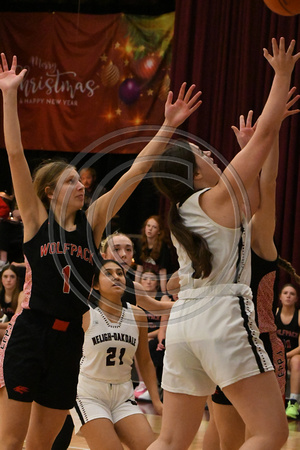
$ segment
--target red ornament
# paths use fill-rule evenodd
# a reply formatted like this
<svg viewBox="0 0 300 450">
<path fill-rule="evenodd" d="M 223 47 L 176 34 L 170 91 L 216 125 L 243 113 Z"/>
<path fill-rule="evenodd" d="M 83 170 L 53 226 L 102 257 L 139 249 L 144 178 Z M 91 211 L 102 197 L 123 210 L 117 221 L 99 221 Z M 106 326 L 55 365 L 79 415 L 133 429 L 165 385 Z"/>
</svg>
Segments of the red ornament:
<svg viewBox="0 0 300 450">
<path fill-rule="evenodd" d="M 133 69 L 135 75 L 142 79 L 147 79 L 152 78 L 155 74 L 159 66 L 161 60 L 160 58 L 153 54 L 154 55 L 148 55 L 142 59 L 135 62 Z"/>
</svg>

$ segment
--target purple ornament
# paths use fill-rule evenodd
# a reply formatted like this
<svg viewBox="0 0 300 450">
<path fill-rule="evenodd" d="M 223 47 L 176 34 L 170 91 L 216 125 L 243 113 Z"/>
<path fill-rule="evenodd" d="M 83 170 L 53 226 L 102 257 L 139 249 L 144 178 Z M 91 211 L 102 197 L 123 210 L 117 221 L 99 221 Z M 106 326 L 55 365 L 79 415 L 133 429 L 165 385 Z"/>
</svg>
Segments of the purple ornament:
<svg viewBox="0 0 300 450">
<path fill-rule="evenodd" d="M 133 103 L 139 98 L 140 94 L 140 88 L 138 83 L 135 79 L 131 78 L 126 78 L 121 84 L 119 88 L 119 96 L 122 101 L 126 104 L 131 104 Z"/>
</svg>

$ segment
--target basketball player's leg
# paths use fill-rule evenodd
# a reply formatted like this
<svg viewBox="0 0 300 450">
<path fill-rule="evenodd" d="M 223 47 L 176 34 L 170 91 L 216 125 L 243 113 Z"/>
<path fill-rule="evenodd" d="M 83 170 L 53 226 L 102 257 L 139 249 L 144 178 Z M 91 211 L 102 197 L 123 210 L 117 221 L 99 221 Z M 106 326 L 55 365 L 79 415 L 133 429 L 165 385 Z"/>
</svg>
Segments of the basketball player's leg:
<svg viewBox="0 0 300 450">
<path fill-rule="evenodd" d="M 80 429 L 81 434 L 83 435 L 86 440 L 90 450 L 98 450 L 101 442 L 101 450 L 123 450 L 123 447 L 111 421 L 106 418 L 99 418 L 97 419 L 91 420 L 84 424 Z"/>
<path fill-rule="evenodd" d="M 155 439 L 155 435 L 145 415 L 141 414 L 135 414 L 126 417 L 119 421 L 115 423 L 115 429 L 121 441 L 126 444 L 126 446 L 132 450 L 146 450 L 149 446 Z"/>
<path fill-rule="evenodd" d="M 192 442 L 200 426 L 207 397 L 193 396 L 191 395 L 175 393 L 164 390 L 164 410 L 162 420 L 162 425 L 160 434 L 158 438 L 154 443 L 150 445 L 149 449 L 164 449 L 181 450 L 188 449 Z"/>
<path fill-rule="evenodd" d="M 26 438 L 26 450 L 35 450 L 37 449 L 50 450 L 55 439 L 62 427 L 69 411 L 45 407 L 33 401 L 32 407 L 28 431 Z"/>
<path fill-rule="evenodd" d="M 31 407 L 31 403 L 27 402 L 22 402 L 14 400 L 8 398 L 7 392 L 5 387 L 0 389 L 0 437 L 1 435 L 0 444 L 0 449 L 6 450 L 7 448 L 17 450 L 22 449 L 29 422 Z"/>
<path fill-rule="evenodd" d="M 266 448 L 281 449 L 288 437 L 288 430 L 287 421 L 280 391 L 274 372 L 270 371 L 246 378 L 223 388 L 225 394 L 233 404 L 242 418 L 251 436 L 244 444 L 241 448 L 244 450 L 248 449 L 265 450 Z M 272 411 L 272 414 L 266 414 L 265 410 Z"/>
<path fill-rule="evenodd" d="M 213 403 L 214 419 L 216 423 L 217 432 L 220 438 L 221 446 L 222 450 L 236 450 L 240 449 L 245 440 L 245 425 L 241 417 L 233 405 L 225 405 Z"/>
</svg>

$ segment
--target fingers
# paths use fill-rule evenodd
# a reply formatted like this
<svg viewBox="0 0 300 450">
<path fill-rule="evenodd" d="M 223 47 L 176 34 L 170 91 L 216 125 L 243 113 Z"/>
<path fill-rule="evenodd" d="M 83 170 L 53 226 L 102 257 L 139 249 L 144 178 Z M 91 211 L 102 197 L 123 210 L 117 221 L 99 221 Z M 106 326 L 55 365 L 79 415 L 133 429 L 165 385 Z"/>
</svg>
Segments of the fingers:
<svg viewBox="0 0 300 450">
<path fill-rule="evenodd" d="M 278 47 L 277 40 L 274 38 L 273 37 L 271 41 L 272 47 L 273 56 L 277 56 L 279 52 L 279 51 L 280 46 L 282 50 L 282 44 L 283 46 L 282 39 L 284 38 L 280 38 L 279 43 L 279 49 Z"/>
<path fill-rule="evenodd" d="M 272 57 L 269 53 L 267 49 L 265 48 L 263 48 L 263 56 L 269 61 Z"/>
<path fill-rule="evenodd" d="M 286 53 L 290 55 L 292 55 L 295 47 L 295 42 L 296 42 L 293 38 L 290 43 Z M 285 38 L 280 38 L 283 39 Z"/>
<path fill-rule="evenodd" d="M 279 40 L 279 52 L 283 52 L 284 53 L 286 52 L 285 47 L 285 38 L 283 37 L 282 36 Z M 278 52 L 277 42 L 275 38 L 273 38 L 272 41 L 273 48 L 276 49 L 277 46 L 277 54 Z M 293 45 L 292 44 L 293 41 L 291 41 L 289 48 Z M 295 41 L 294 40 L 294 45 L 295 45 Z M 276 46 L 275 44 L 276 42 Z M 275 56 L 275 53 L 274 54 Z"/>
<path fill-rule="evenodd" d="M 171 91 L 169 91 L 167 96 L 166 105 L 167 106 L 171 104 L 172 104 L 173 96 L 173 92 Z"/>
<path fill-rule="evenodd" d="M 195 84 L 192 84 L 189 88 L 184 97 L 184 101 L 187 103 L 188 103 L 191 97 L 193 91 L 195 87 Z"/>
<path fill-rule="evenodd" d="M 25 75 L 27 71 L 27 69 L 21 69 L 23 70 L 19 73 L 19 77 L 24 78 Z"/>
<path fill-rule="evenodd" d="M 251 128 L 252 126 L 253 110 L 249 110 L 246 121 L 246 127 L 247 127 Z"/>
<path fill-rule="evenodd" d="M 4 53 L 1 53 L 1 61 L 2 65 L 0 65 L 0 73 L 9 71 L 9 69 L 6 57 Z M 14 54 L 12 61 L 11 69 L 10 70 L 14 72 L 16 71 L 17 63 L 17 58 Z"/>
<path fill-rule="evenodd" d="M 178 98 L 179 100 L 183 100 L 184 98 L 185 91 L 187 83 L 185 82 L 183 83 L 182 84 L 179 91 Z"/>
<path fill-rule="evenodd" d="M 236 137 L 238 137 L 239 133 L 239 129 L 237 127 L 233 126 L 231 126 L 231 128 L 233 131 Z"/>
<path fill-rule="evenodd" d="M 192 114 L 202 103 L 201 99 L 200 101 L 195 104 L 194 106 L 189 109 L 190 114 Z"/>
<path fill-rule="evenodd" d="M 16 71 L 17 63 L 17 58 L 14 54 L 12 61 L 11 69 L 14 73 Z"/>
<path fill-rule="evenodd" d="M 290 99 L 296 90 L 297 89 L 294 85 L 294 87 L 292 87 L 288 93 L 288 101 Z"/>
<path fill-rule="evenodd" d="M 203 92 L 199 91 L 192 97 L 191 98 L 194 88 L 195 88 L 195 84 L 192 84 L 189 88 L 185 94 L 185 92 L 187 84 L 185 81 L 181 86 L 179 92 L 178 97 L 177 99 L 183 101 L 191 106 L 196 102 L 202 93 Z"/>
<path fill-rule="evenodd" d="M 240 129 L 243 128 L 245 128 L 245 122 L 244 115 L 240 115 L 239 122 Z"/>
<path fill-rule="evenodd" d="M 292 110 L 289 110 L 288 112 L 288 116 L 294 115 L 299 113 L 300 111 L 300 109 L 296 109 Z"/>
<path fill-rule="evenodd" d="M 192 107 L 202 94 L 202 93 L 203 92 L 199 91 L 187 102 L 189 103 L 187 103 L 189 107 Z M 201 99 L 199 104 L 203 103 Z"/>
<path fill-rule="evenodd" d="M 5 54 L 3 53 L 1 53 L 1 64 L 2 62 L 1 73 L 2 71 L 6 71 L 8 70 L 8 66 Z"/>
</svg>

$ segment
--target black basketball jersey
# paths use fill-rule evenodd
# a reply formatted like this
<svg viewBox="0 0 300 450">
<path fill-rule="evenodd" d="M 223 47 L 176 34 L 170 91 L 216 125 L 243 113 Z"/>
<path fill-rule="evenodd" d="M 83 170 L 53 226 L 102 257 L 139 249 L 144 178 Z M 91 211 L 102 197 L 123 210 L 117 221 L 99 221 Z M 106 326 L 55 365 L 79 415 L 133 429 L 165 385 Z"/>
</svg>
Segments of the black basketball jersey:
<svg viewBox="0 0 300 450">
<path fill-rule="evenodd" d="M 71 232 L 64 230 L 51 216 L 44 222 L 35 236 L 29 241 L 24 244 L 24 252 L 26 263 L 26 275 L 24 289 L 25 296 L 24 307 L 43 312 L 62 320 L 68 321 L 77 320 L 88 310 L 87 299 L 90 292 L 93 276 L 93 256 L 96 251 L 91 228 L 83 211 L 78 211 L 75 218 L 76 229 Z"/>
<path fill-rule="evenodd" d="M 264 259 L 259 256 L 251 249 L 251 281 L 250 285 L 253 295 L 253 300 L 255 307 L 256 322 L 261 332 L 268 332 L 277 331 L 274 325 L 274 321 L 278 300 L 278 270 L 277 259 L 273 261 L 269 261 Z"/>
<path fill-rule="evenodd" d="M 277 334 L 280 337 L 284 344 L 287 352 L 288 352 L 299 346 L 299 338 L 300 328 L 298 322 L 298 309 L 295 310 L 293 317 L 289 324 L 283 324 L 280 316 L 282 308 L 280 307 L 276 315 Z"/>
</svg>

